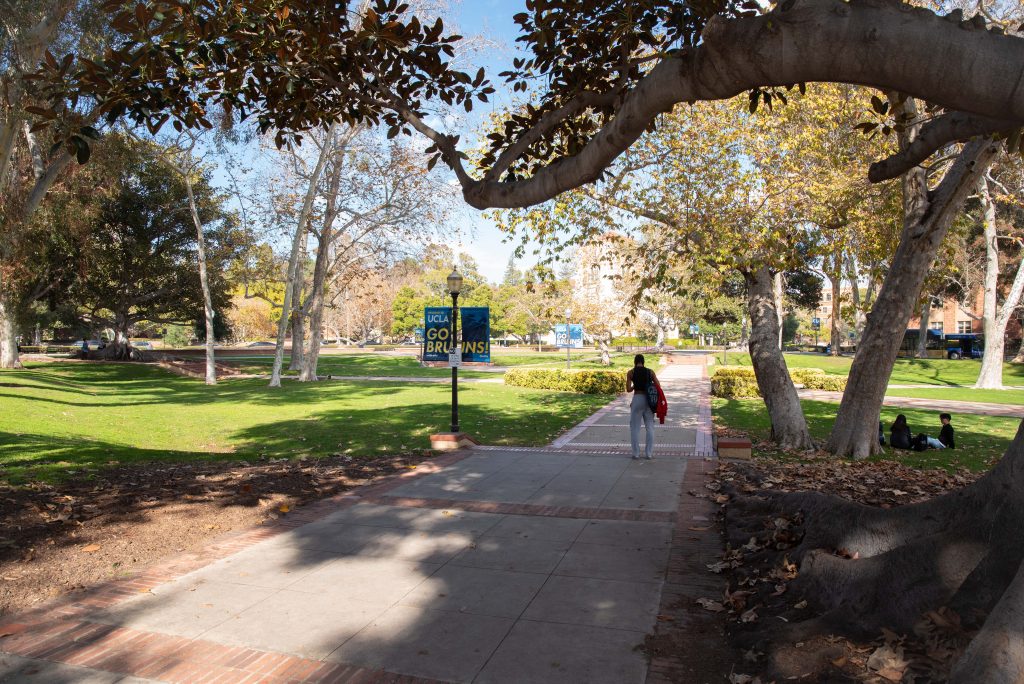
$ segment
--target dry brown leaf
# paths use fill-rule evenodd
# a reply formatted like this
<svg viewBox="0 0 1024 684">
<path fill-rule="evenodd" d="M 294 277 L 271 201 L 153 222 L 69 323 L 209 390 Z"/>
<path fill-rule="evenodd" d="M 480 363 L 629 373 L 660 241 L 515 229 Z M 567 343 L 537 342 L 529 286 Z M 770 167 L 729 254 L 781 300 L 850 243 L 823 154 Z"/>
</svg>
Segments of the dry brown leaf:
<svg viewBox="0 0 1024 684">
<path fill-rule="evenodd" d="M 282 513 L 287 513 L 291 510 L 289 505 L 285 504 L 283 504 L 278 507 L 278 510 Z"/>
<path fill-rule="evenodd" d="M 721 612 L 725 610 L 725 607 L 720 602 L 706 598 L 698 598 L 695 602 L 706 610 L 713 612 Z"/>
<path fill-rule="evenodd" d="M 93 553 L 100 550 L 101 546 L 98 544 L 91 544 L 82 548 L 81 550 L 86 553 Z"/>
</svg>

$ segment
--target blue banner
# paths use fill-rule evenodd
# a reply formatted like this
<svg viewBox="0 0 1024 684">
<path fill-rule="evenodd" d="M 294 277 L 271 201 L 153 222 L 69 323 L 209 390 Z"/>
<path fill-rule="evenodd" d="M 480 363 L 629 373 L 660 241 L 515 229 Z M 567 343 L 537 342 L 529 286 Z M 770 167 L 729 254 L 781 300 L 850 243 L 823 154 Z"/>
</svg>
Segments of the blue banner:
<svg viewBox="0 0 1024 684">
<path fill-rule="evenodd" d="M 566 333 L 566 324 L 556 324 L 555 328 L 556 346 L 563 348 L 569 347 L 572 348 L 583 348 L 583 328 L 582 324 L 568 324 L 568 336 Z"/>
<path fill-rule="evenodd" d="M 487 363 L 491 361 L 490 348 L 489 307 L 466 307 L 460 309 L 460 323 L 462 346 L 462 361 Z"/>
<path fill-rule="evenodd" d="M 462 341 L 461 358 L 463 362 L 490 362 L 489 307 L 460 307 L 460 336 Z M 426 307 L 424 313 L 425 328 L 423 361 L 448 362 L 451 349 L 451 307 Z"/>
<path fill-rule="evenodd" d="M 426 307 L 424 315 L 425 328 L 423 360 L 447 362 L 449 352 L 451 348 L 451 307 Z"/>
</svg>

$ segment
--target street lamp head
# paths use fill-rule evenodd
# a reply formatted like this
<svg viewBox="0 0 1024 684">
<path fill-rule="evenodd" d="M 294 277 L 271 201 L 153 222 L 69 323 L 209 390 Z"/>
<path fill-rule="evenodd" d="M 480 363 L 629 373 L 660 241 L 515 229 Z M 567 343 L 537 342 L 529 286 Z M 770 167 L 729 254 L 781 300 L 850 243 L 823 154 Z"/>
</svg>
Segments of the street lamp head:
<svg viewBox="0 0 1024 684">
<path fill-rule="evenodd" d="M 463 276 L 454 268 L 453 271 L 447 278 L 448 293 L 456 295 L 460 293 L 463 282 Z"/>
</svg>

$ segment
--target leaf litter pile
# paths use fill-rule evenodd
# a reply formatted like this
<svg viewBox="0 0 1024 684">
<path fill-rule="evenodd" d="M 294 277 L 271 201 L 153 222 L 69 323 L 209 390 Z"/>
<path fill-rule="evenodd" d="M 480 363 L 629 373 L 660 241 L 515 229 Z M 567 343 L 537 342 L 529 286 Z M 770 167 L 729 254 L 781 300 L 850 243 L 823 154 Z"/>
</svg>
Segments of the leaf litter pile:
<svg viewBox="0 0 1024 684">
<path fill-rule="evenodd" d="M 729 583 L 721 596 L 700 597 L 696 603 L 705 610 L 721 615 L 728 623 L 728 633 L 743 655 L 729 676 L 730 684 L 767 684 L 771 682 L 862 682 L 873 684 L 944 682 L 953 664 L 974 635 L 962 629 L 958 615 L 945 608 L 923 615 L 911 634 L 898 634 L 885 630 L 872 642 L 860 642 L 829 634 L 793 643 L 776 643 L 762 648 L 755 634 L 774 631 L 772 622 L 781 626 L 815 617 L 804 600 L 788 592 L 788 585 L 800 572 L 785 552 L 797 546 L 802 538 L 802 520 L 798 517 L 766 517 L 760 523 L 760 532 L 738 547 L 727 545 L 720 561 L 707 565 L 708 572 L 724 575 Z M 971 483 L 979 476 L 966 471 L 919 470 L 893 462 L 851 462 L 819 457 L 797 462 L 764 457 L 750 462 L 722 462 L 703 492 L 690 490 L 689 495 L 710 499 L 721 506 L 721 519 L 733 496 L 767 492 L 817 491 L 885 509 L 923 501 Z"/>
<path fill-rule="evenodd" d="M 365 459 L 339 455 L 324 458 L 272 459 L 255 462 L 214 462 L 134 465 L 91 471 L 68 471 L 68 480 L 59 484 L 32 483 L 15 487 L 0 482 L 0 615 L 21 611 L 51 598 L 140 570 L 167 555 L 193 550 L 225 532 L 242 530 L 285 515 L 298 506 L 345 491 L 380 476 L 412 468 L 430 456 L 431 451 Z"/>
</svg>

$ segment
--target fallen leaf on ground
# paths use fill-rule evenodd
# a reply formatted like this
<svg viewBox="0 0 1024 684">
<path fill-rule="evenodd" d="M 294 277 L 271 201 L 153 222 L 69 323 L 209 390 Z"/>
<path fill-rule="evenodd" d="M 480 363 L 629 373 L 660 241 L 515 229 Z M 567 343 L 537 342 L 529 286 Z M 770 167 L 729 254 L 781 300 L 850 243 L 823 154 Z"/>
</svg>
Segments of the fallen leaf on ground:
<svg viewBox="0 0 1024 684">
<path fill-rule="evenodd" d="M 695 601 L 696 603 L 705 609 L 714 612 L 721 612 L 725 610 L 725 608 L 720 602 L 706 598 L 700 598 Z"/>
<path fill-rule="evenodd" d="M 99 550 L 102 547 L 98 544 L 91 544 L 84 547 L 83 546 L 82 551 L 88 553 L 93 553 Z"/>
<path fill-rule="evenodd" d="M 280 506 L 279 506 L 278 510 L 282 513 L 288 513 L 290 510 L 290 506 L 284 504 Z"/>
</svg>

